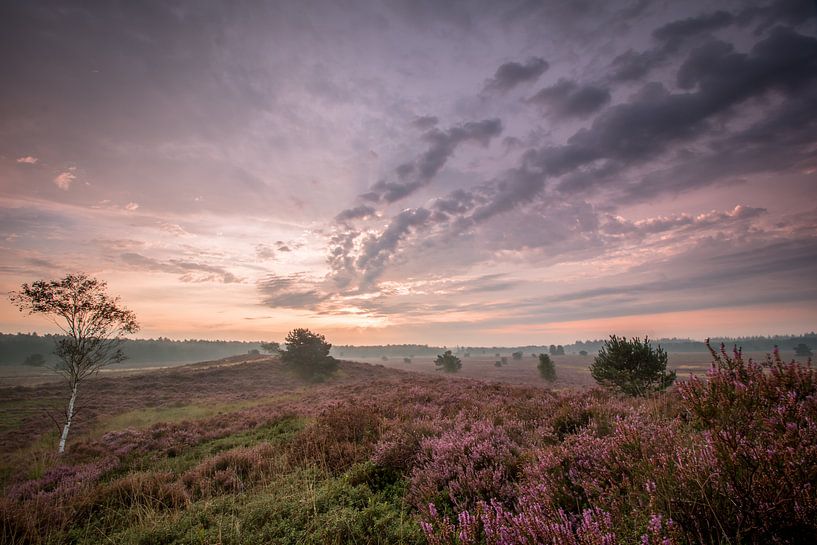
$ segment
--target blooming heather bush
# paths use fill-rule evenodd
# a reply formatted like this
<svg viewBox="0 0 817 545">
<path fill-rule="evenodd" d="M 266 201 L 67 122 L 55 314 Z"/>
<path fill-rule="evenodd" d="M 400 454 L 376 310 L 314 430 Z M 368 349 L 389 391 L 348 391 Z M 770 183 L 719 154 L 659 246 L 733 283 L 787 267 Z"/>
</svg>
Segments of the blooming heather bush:
<svg viewBox="0 0 817 545">
<path fill-rule="evenodd" d="M 73 466 L 69 465 L 60 465 L 49 470 L 39 479 L 28 481 L 11 487 L 7 492 L 7 497 L 12 500 L 49 499 L 68 497 L 78 494 L 81 490 L 89 488 L 98 482 L 100 478 L 118 465 L 118 460 L 113 457 L 108 457 L 90 463 Z"/>
<path fill-rule="evenodd" d="M 520 463 L 520 448 L 502 428 L 484 420 L 472 422 L 459 422 L 451 429 L 438 437 L 430 437 L 423 440 L 417 462 L 410 479 L 410 500 L 419 510 L 425 510 L 430 503 L 462 511 L 474 507 L 479 500 L 496 499 L 510 504 L 514 498 L 514 482 L 518 475 Z"/>
<path fill-rule="evenodd" d="M 714 361 L 706 381 L 694 378 L 680 387 L 683 404 L 693 424 L 702 431 L 702 444 L 680 469 L 690 479 L 698 478 L 702 502 L 690 504 L 682 522 L 698 528 L 700 533 L 739 542 L 779 541 L 796 538 L 817 541 L 817 372 L 811 364 L 783 363 L 777 351 L 762 364 L 743 360 L 740 350 L 735 349 L 731 358 L 722 346 L 719 354 L 710 347 Z M 711 468 L 705 480 L 702 474 L 707 467 Z"/>
<path fill-rule="evenodd" d="M 420 452 L 423 439 L 432 436 L 440 435 L 442 429 L 441 422 L 432 420 L 419 420 L 415 421 L 398 422 L 388 428 L 383 434 L 379 441 L 375 446 L 372 456 L 372 461 L 379 466 L 388 469 L 397 471 L 403 474 L 408 474 L 414 466 L 417 457 Z"/>
<path fill-rule="evenodd" d="M 586 509 L 600 509 L 610 514 L 620 537 L 636 538 L 645 527 L 649 513 L 663 508 L 661 492 L 671 487 L 665 476 L 671 469 L 676 447 L 683 442 L 677 424 L 653 421 L 640 414 L 617 420 L 612 433 L 601 437 L 597 436 L 588 428 L 566 438 L 564 443 L 539 450 L 534 461 L 526 465 L 519 489 L 520 504 L 538 505 L 551 511 L 563 510 L 574 515 Z M 671 468 L 661 473 L 658 468 Z"/>
<path fill-rule="evenodd" d="M 615 545 L 626 542 L 617 538 L 610 514 L 598 509 L 588 509 L 574 515 L 561 510 L 547 510 L 537 503 L 526 504 L 515 514 L 500 504 L 492 501 L 479 503 L 473 513 L 466 511 L 460 513 L 454 523 L 439 514 L 432 504 L 429 508 L 429 520 L 420 523 L 430 545 L 552 545 Z M 660 515 L 653 515 L 638 542 L 644 545 L 673 545 L 679 542 L 674 523 L 667 521 Z"/>
</svg>

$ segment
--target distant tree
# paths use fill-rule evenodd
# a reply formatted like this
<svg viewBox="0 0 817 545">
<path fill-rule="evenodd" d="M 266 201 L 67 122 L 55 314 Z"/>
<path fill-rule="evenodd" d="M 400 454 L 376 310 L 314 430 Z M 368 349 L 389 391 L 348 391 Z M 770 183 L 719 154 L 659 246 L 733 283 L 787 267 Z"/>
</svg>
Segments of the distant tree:
<svg viewBox="0 0 817 545">
<path fill-rule="evenodd" d="M 260 351 L 257 349 L 252 349 L 248 350 L 248 355 L 260 355 Z"/>
<path fill-rule="evenodd" d="M 24 359 L 23 365 L 29 366 L 40 367 L 45 365 L 46 361 L 43 355 L 38 353 L 34 353 L 36 354 L 31 354 Z"/>
<path fill-rule="evenodd" d="M 539 362 L 537 366 L 539 372 L 542 378 L 550 382 L 551 382 L 556 380 L 556 373 L 555 366 L 552 360 L 548 354 L 539 354 Z"/>
<path fill-rule="evenodd" d="M 580 350 L 579 353 L 579 355 L 583 356 L 587 356 L 588 354 L 589 353 L 585 350 Z"/>
<path fill-rule="evenodd" d="M 412 363 L 412 359 L 408 357 L 404 357 L 403 360 L 404 363 Z"/>
<path fill-rule="evenodd" d="M 280 354 L 281 348 L 279 342 L 261 342 L 261 349 L 273 355 Z"/>
<path fill-rule="evenodd" d="M 514 352 L 511 357 L 515 360 L 521 360 L 523 356 L 523 352 L 519 351 L 518 352 Z"/>
<path fill-rule="evenodd" d="M 137 332 L 139 327 L 134 313 L 121 306 L 119 298 L 108 295 L 106 283 L 85 274 L 70 274 L 62 279 L 50 281 L 37 281 L 31 284 L 23 284 L 20 291 L 11 293 L 10 298 L 20 311 L 46 316 L 62 330 L 64 337 L 57 338 L 55 353 L 60 361 L 55 370 L 65 378 L 70 394 L 65 411 L 58 451 L 64 452 L 70 428 L 76 413 L 76 401 L 80 384 L 107 365 L 123 361 L 127 358 L 121 349 L 124 334 Z"/>
<path fill-rule="evenodd" d="M 384 361 L 388 361 L 388 356 L 383 355 L 382 357 L 381 355 L 381 360 Z"/>
<path fill-rule="evenodd" d="M 501 354 L 499 353 L 495 353 L 495 357 L 500 357 Z"/>
<path fill-rule="evenodd" d="M 555 355 L 565 355 L 565 351 L 563 346 L 562 345 L 558 345 L 556 348 Z"/>
<path fill-rule="evenodd" d="M 557 353 L 557 349 L 556 345 L 551 344 L 549 347 L 549 354 L 552 355 L 556 355 Z"/>
<path fill-rule="evenodd" d="M 501 363 L 504 365 L 508 363 L 508 358 L 505 356 L 503 356 L 499 359 L 501 359 Z"/>
<path fill-rule="evenodd" d="M 452 373 L 459 371 L 462 366 L 460 359 L 451 352 L 451 350 L 447 350 L 442 354 L 438 355 L 434 362 L 437 369 L 445 372 Z"/>
<path fill-rule="evenodd" d="M 801 357 L 809 358 L 813 356 L 812 350 L 809 346 L 804 343 L 800 343 L 794 348 L 796 356 Z"/>
<path fill-rule="evenodd" d="M 502 362 L 500 360 L 496 360 L 494 365 L 496 366 L 494 367 L 500 367 L 502 366 Z"/>
<path fill-rule="evenodd" d="M 332 345 L 326 341 L 324 336 L 303 328 L 296 328 L 289 332 L 285 339 L 285 345 L 286 349 L 281 352 L 281 361 L 289 368 L 307 380 L 320 381 L 331 375 L 337 368 L 338 364 L 337 360 L 329 355 L 330 350 Z"/>
<path fill-rule="evenodd" d="M 664 390 L 674 382 L 677 374 L 673 371 L 667 371 L 668 355 L 662 348 L 653 349 L 647 337 L 642 341 L 637 337 L 630 340 L 613 335 L 603 345 L 591 366 L 591 374 L 596 381 L 603 386 L 620 391 L 628 395 L 643 396 L 652 392 Z"/>
</svg>

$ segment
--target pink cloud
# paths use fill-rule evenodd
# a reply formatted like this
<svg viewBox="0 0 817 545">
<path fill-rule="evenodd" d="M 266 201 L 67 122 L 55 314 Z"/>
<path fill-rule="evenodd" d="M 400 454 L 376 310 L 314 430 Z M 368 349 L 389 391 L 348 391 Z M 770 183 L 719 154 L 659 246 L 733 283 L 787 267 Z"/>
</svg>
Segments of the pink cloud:
<svg viewBox="0 0 817 545">
<path fill-rule="evenodd" d="M 57 175 L 54 179 L 54 183 L 61 189 L 65 191 L 69 189 L 71 184 L 76 180 L 76 176 L 70 171 L 64 171 Z"/>
<path fill-rule="evenodd" d="M 27 155 L 29 156 L 25 156 L 17 158 L 16 162 L 22 164 L 35 164 L 38 162 L 38 158 L 33 156 Z"/>
</svg>

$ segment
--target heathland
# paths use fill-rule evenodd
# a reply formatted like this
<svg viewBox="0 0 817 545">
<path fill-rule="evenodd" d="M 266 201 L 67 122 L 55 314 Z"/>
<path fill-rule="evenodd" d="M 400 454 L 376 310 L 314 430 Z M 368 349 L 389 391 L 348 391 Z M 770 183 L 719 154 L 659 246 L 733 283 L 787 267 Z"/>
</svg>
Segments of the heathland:
<svg viewBox="0 0 817 545">
<path fill-rule="evenodd" d="M 535 357 L 488 354 L 463 357 L 461 371 L 453 376 L 435 372 L 431 357 L 373 359 L 370 363 L 341 361 L 336 373 L 322 383 L 309 382 L 285 367 L 276 356 L 249 355 L 164 369 L 101 374 L 87 382 L 69 447 L 62 456 L 55 453 L 56 429 L 46 414 L 58 408 L 66 396 L 59 382 L 1 388 L 0 455 L 3 495 L 0 501 L 0 540 L 4 543 L 169 543 L 256 544 L 346 543 L 517 544 L 552 543 L 800 543 L 817 541 L 817 374 L 810 363 L 788 363 L 791 354 L 750 357 L 729 351 L 709 357 L 670 358 L 679 380 L 670 390 L 643 398 L 623 397 L 593 386 L 587 368 L 593 355 L 554 356 L 558 380 L 546 383 L 538 376 Z"/>
</svg>

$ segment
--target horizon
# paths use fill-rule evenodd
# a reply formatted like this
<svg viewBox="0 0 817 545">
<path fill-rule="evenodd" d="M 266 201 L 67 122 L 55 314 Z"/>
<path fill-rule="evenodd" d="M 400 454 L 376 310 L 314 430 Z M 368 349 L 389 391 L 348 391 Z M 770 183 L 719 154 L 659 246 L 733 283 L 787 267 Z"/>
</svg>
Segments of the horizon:
<svg viewBox="0 0 817 545">
<path fill-rule="evenodd" d="M 546 342 L 534 344 L 499 345 L 470 345 L 457 343 L 432 344 L 421 342 L 413 342 L 409 341 L 398 343 L 376 344 L 362 344 L 334 343 L 330 338 L 325 339 L 335 348 L 341 347 L 364 348 L 390 346 L 425 346 L 430 348 L 487 349 L 492 349 L 536 347 L 546 347 L 554 344 L 558 345 L 569 346 L 581 344 L 602 343 L 610 338 L 611 334 L 601 338 L 595 338 L 575 339 L 571 342 Z M 692 343 L 703 343 L 707 340 L 752 341 L 767 339 L 795 339 L 817 335 L 814 331 L 798 333 L 782 333 L 767 335 L 751 335 L 737 336 L 715 335 L 706 338 L 672 337 L 647 337 L 651 343 L 669 342 Z M 157 337 L 138 337 L 128 336 L 124 340 L 141 341 L 154 341 L 165 340 L 173 342 L 211 342 L 256 344 L 273 341 L 283 343 L 285 339 L 250 339 L 246 340 L 217 338 L 176 338 L 163 336 Z M 12 333 L 0 331 L 0 335 L 16 336 L 21 335 L 37 336 L 56 335 L 63 335 L 59 332 L 52 333 L 32 331 L 26 332 L 20 331 Z"/>
<path fill-rule="evenodd" d="M 707 2 L 617 1 L 598 6 L 567 2 L 353 2 L 210 4 L 90 3 L 71 7 L 54 0 L 0 6 L 0 54 L 8 81 L 0 94 L 0 330 L 57 332 L 45 318 L 20 314 L 5 295 L 26 283 L 83 271 L 108 283 L 109 291 L 135 312 L 146 338 L 246 341 L 281 339 L 296 326 L 322 333 L 332 345 L 538 346 L 617 336 L 663 338 L 751 337 L 817 329 L 817 109 L 817 9 L 812 2 L 734 1 Z"/>
</svg>

